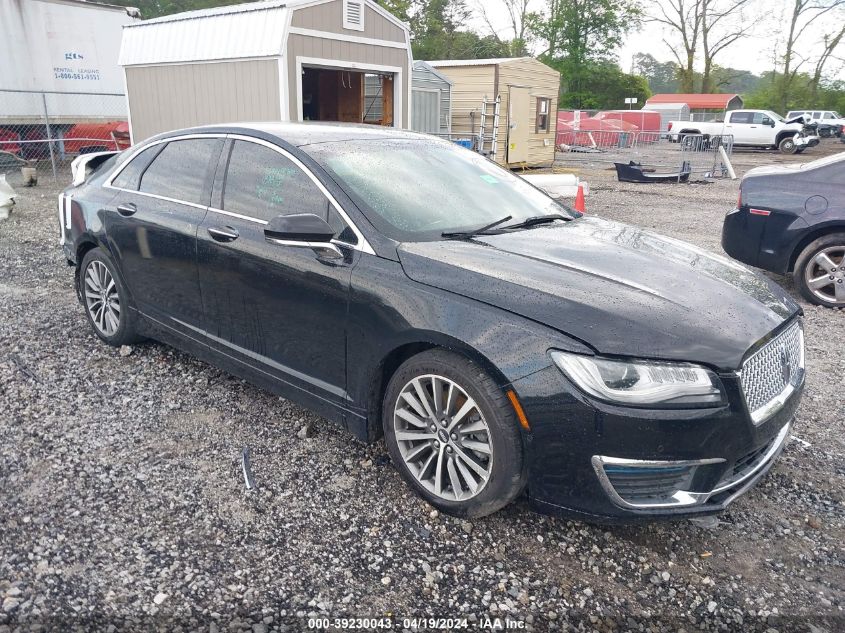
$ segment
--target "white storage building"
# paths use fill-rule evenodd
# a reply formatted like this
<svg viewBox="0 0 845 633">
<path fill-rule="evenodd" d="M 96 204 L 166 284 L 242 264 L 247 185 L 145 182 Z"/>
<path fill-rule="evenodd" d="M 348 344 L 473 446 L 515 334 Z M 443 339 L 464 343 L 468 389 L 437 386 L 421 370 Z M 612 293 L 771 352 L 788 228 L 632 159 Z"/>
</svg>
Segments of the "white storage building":
<svg viewBox="0 0 845 633">
<path fill-rule="evenodd" d="M 312 120 L 369 123 L 405 128 L 409 127 L 412 59 L 408 26 L 372 0 L 266 0 L 257 2 L 182 13 L 126 26 L 119 61 L 124 68 L 131 130 L 134 143 L 164 131 L 188 126 L 241 121 L 297 121 Z"/>
</svg>

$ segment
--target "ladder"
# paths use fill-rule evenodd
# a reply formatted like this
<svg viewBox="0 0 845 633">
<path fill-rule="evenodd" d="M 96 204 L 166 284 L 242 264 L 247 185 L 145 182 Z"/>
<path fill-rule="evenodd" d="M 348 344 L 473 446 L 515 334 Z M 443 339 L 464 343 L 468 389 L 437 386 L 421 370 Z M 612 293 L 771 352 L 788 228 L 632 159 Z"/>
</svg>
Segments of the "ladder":
<svg viewBox="0 0 845 633">
<path fill-rule="evenodd" d="M 480 116 L 480 126 L 477 149 L 478 152 L 487 156 L 494 161 L 496 157 L 499 127 L 500 123 L 500 115 L 501 95 L 498 95 L 494 101 L 490 101 L 485 94 L 482 102 L 482 106 Z M 491 138 L 485 136 L 489 104 L 493 106 L 492 118 L 493 118 Z M 488 154 L 485 150 L 486 140 L 490 140 L 490 150 Z"/>
</svg>

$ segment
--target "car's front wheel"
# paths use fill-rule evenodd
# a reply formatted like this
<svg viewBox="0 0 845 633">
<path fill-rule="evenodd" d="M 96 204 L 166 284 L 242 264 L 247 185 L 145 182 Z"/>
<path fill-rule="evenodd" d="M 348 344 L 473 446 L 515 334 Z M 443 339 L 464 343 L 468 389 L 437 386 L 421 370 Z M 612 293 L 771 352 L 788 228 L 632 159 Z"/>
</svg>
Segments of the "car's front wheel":
<svg viewBox="0 0 845 633">
<path fill-rule="evenodd" d="M 464 517 L 480 517 L 493 513 L 511 502 L 523 489 L 526 477 L 519 424 L 507 396 L 484 369 L 464 356 L 442 350 L 431 350 L 412 357 L 399 367 L 388 384 L 383 405 L 383 422 L 388 450 L 398 470 L 415 491 L 432 505 L 449 514 Z"/>
<path fill-rule="evenodd" d="M 129 308 L 128 293 L 122 284 L 111 261 L 100 248 L 94 248 L 86 253 L 80 266 L 79 279 L 80 294 L 87 318 L 98 337 L 110 345 L 119 346 L 135 342 L 140 339 L 135 328 L 134 317 Z"/>
<path fill-rule="evenodd" d="M 796 143 L 792 137 L 788 137 L 781 140 L 778 146 L 781 153 L 790 154 L 795 153 L 796 149 Z"/>
<path fill-rule="evenodd" d="M 822 237 L 809 244 L 798 257 L 793 274 L 795 282 L 801 293 L 807 300 L 818 305 L 836 308 L 845 308 L 845 233 L 834 233 Z"/>
</svg>

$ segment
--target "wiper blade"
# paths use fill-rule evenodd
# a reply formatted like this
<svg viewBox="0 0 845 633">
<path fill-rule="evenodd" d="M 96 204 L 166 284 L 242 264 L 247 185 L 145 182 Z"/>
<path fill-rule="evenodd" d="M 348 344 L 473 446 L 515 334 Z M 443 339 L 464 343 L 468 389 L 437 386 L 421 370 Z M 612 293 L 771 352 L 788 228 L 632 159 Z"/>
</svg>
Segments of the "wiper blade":
<svg viewBox="0 0 845 633">
<path fill-rule="evenodd" d="M 561 220 L 568 221 L 573 218 L 559 214 L 548 214 L 550 215 L 535 216 L 518 223 L 504 227 L 505 230 L 521 228 L 526 228 L 542 224 L 550 223 L 556 220 Z"/>
<path fill-rule="evenodd" d="M 489 224 L 479 228 L 467 231 L 451 232 L 443 232 L 440 236 L 448 238 L 469 238 L 475 236 L 484 234 L 490 230 L 512 219 L 511 215 L 508 216 Z"/>
</svg>

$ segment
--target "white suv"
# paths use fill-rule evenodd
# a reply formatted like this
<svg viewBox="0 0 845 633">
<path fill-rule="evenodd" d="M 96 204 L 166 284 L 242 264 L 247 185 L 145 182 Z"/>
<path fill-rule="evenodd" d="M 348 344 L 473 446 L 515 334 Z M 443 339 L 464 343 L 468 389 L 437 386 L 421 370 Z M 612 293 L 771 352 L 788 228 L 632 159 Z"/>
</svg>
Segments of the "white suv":
<svg viewBox="0 0 845 633">
<path fill-rule="evenodd" d="M 845 128 L 845 119 L 835 111 L 805 110 L 801 111 L 791 111 L 787 114 L 786 119 L 790 120 L 803 115 L 806 123 L 813 123 L 818 125 L 818 131 L 820 136 L 840 136 Z"/>
</svg>

